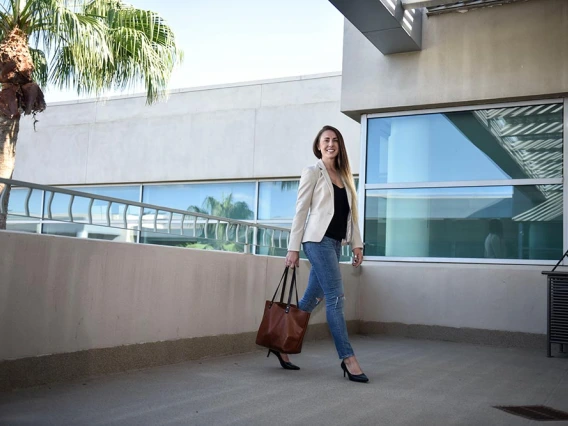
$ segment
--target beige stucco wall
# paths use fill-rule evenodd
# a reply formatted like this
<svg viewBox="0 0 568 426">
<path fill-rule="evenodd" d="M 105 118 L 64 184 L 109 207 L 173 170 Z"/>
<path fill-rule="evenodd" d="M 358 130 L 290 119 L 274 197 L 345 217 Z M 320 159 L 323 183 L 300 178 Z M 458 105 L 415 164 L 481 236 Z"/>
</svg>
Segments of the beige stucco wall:
<svg viewBox="0 0 568 426">
<path fill-rule="evenodd" d="M 362 270 L 359 294 L 360 300 L 360 320 L 367 322 L 412 324 L 542 334 L 546 333 L 547 297 L 546 277 L 540 273 L 544 270 L 551 270 L 552 266 L 524 265 L 493 265 L 381 262 L 368 264 Z"/>
<path fill-rule="evenodd" d="M 68 238 L 0 231 L 0 361 L 42 355 L 161 341 L 254 332 L 260 323 L 264 301 L 271 296 L 282 270 L 282 258 Z M 346 296 L 346 319 L 374 323 L 396 323 L 542 334 L 546 332 L 546 280 L 539 271 L 551 269 L 544 266 L 504 265 L 424 264 L 368 261 L 358 270 L 347 264 L 341 264 Z M 300 270 L 300 296 L 305 287 L 309 270 L 307 262 L 303 261 Z M 317 309 L 310 324 L 325 324 L 325 311 Z"/>
<path fill-rule="evenodd" d="M 346 20 L 344 35 L 343 80 L 341 100 L 341 110 L 358 119 L 361 113 L 391 111 L 430 107 L 475 104 L 498 101 L 519 100 L 561 96 L 568 92 L 568 3 L 564 0 L 531 0 L 502 6 L 472 10 L 465 13 L 452 13 L 424 18 L 422 51 L 384 56 L 359 31 Z"/>
<path fill-rule="evenodd" d="M 39 115 L 35 132 L 31 117 L 22 118 L 14 179 L 52 185 L 224 180 L 266 178 L 298 177 L 303 167 L 316 161 L 311 148 L 314 136 L 323 125 L 330 124 L 339 128 L 344 134 L 354 173 L 359 173 L 360 125 L 340 112 L 341 74 L 326 74 L 173 91 L 167 100 L 148 106 L 143 96 L 127 96 L 108 99 L 51 104 Z"/>
<path fill-rule="evenodd" d="M 197 337 L 256 332 L 261 321 L 265 300 L 271 297 L 283 270 L 283 258 L 100 241 L 7 232 L 0 232 L 0 361 L 50 354 Z M 346 320 L 358 318 L 358 273 L 351 265 L 342 265 L 346 298 Z M 302 262 L 300 269 L 300 296 L 305 287 L 309 270 L 306 262 Z M 325 323 L 325 311 L 318 308 L 311 319 L 310 324 Z"/>
</svg>

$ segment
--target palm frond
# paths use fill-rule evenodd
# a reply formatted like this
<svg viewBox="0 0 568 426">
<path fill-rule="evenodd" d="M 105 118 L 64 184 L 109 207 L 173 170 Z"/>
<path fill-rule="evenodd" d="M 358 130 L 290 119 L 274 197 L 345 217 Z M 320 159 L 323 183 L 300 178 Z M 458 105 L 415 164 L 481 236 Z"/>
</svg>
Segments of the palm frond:
<svg viewBox="0 0 568 426">
<path fill-rule="evenodd" d="M 79 94 L 92 93 L 97 94 L 104 90 L 115 89 L 130 89 L 143 82 L 147 92 L 147 102 L 151 103 L 163 96 L 174 67 L 182 58 L 182 52 L 177 48 L 172 30 L 155 12 L 141 10 L 130 7 L 117 0 L 93 0 L 84 7 L 85 16 L 105 24 L 106 28 L 105 39 L 107 52 L 100 63 L 87 62 L 81 63 L 84 58 L 84 50 L 77 41 L 68 44 L 56 52 L 51 68 L 54 71 L 50 80 L 57 86 L 63 88 L 76 87 Z M 86 50 L 97 52 L 99 48 L 87 45 Z"/>
<path fill-rule="evenodd" d="M 173 69 L 182 59 L 183 54 L 176 45 L 173 31 L 155 12 L 136 9 L 118 0 L 0 0 L 0 39 L 16 27 L 28 35 L 38 83 L 44 87 L 46 80 L 60 88 L 75 88 L 79 94 L 98 94 L 111 89 L 129 89 L 142 83 L 146 86 L 148 104 L 164 95 Z M 50 59 L 48 68 L 46 57 Z"/>
<path fill-rule="evenodd" d="M 1 34 L 0 35 L 3 40 L 5 34 L 6 34 L 14 27 L 12 11 L 11 1 L 1 0 L 0 3 L 0 30 Z"/>
<path fill-rule="evenodd" d="M 114 60 L 113 62 L 108 62 L 105 71 L 105 77 L 114 82 L 115 87 L 123 89 L 140 79 L 144 81 L 147 92 L 147 99 L 149 104 L 163 95 L 172 72 L 174 66 L 182 61 L 182 52 L 177 48 L 173 32 L 155 12 L 136 9 L 129 7 L 123 7 L 108 11 L 106 16 L 109 29 L 109 42 Z"/>
<path fill-rule="evenodd" d="M 78 63 L 83 64 L 100 65 L 109 55 L 106 36 L 107 30 L 105 23 L 96 17 L 78 12 L 76 2 L 64 0 L 32 0 L 34 5 L 29 12 L 32 16 L 28 30 L 28 34 L 34 34 L 36 41 L 40 41 L 48 54 L 64 46 L 69 46 L 77 55 Z"/>
<path fill-rule="evenodd" d="M 30 48 L 30 52 L 34 66 L 34 70 L 32 76 L 33 80 L 42 88 L 45 88 L 48 82 L 48 77 L 49 73 L 47 60 L 45 54 L 42 50 Z"/>
</svg>

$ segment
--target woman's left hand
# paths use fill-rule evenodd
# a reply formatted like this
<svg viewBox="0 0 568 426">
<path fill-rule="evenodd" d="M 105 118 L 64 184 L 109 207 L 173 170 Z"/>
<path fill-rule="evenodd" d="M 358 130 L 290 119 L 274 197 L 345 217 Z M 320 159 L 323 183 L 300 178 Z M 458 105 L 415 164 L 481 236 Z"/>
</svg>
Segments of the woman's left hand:
<svg viewBox="0 0 568 426">
<path fill-rule="evenodd" d="M 363 252 L 361 248 L 357 248 L 353 249 L 353 260 L 352 264 L 355 268 L 356 267 L 360 266 L 363 260 Z"/>
</svg>

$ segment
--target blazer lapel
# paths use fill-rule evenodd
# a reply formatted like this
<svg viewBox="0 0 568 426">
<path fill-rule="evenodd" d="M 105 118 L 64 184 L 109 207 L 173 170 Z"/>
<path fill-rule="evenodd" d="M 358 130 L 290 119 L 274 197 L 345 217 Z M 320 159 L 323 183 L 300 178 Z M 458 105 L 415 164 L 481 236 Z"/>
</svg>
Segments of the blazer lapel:
<svg viewBox="0 0 568 426">
<path fill-rule="evenodd" d="M 331 179 L 323 162 L 320 158 L 317 163 L 316 163 L 321 170 L 325 180 L 326 180 L 329 189 L 332 195 L 332 198 L 334 193 Z"/>
</svg>

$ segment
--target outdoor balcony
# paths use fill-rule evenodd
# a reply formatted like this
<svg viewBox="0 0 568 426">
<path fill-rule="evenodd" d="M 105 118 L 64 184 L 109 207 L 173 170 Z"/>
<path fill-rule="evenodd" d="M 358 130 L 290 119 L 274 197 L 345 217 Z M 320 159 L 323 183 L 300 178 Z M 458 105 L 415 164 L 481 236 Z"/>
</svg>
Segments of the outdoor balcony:
<svg viewBox="0 0 568 426">
<path fill-rule="evenodd" d="M 346 296 L 345 311 L 355 350 L 372 383 L 365 385 L 352 383 L 343 378 L 322 309 L 314 312 L 303 353 L 293 358 L 303 369 L 298 372 L 282 371 L 274 357 L 269 358 L 253 343 L 265 300 L 271 297 L 283 267 L 282 258 L 249 254 L 210 251 L 0 231 L 0 424 L 264 424 L 275 419 L 284 424 L 522 424 L 528 421 L 491 407 L 498 405 L 544 405 L 568 411 L 567 374 L 568 366 L 564 355 L 546 358 L 545 341 L 546 283 L 538 265 L 487 265 L 484 269 L 466 265 L 430 265 L 368 262 L 356 270 L 349 263 L 341 264 Z M 300 267 L 300 291 L 304 290 L 310 265 L 303 261 Z"/>
<path fill-rule="evenodd" d="M 332 342 L 328 340 L 306 342 L 302 355 L 293 356 L 301 371 L 282 370 L 274 357 L 266 358 L 264 351 L 215 357 L 66 383 L 0 393 L 0 425 L 255 425 L 278 424 L 341 425 L 519 425 L 536 423 L 493 408 L 497 405 L 544 405 L 566 411 L 568 407 L 567 359 L 545 358 L 543 351 L 535 351 L 383 336 L 356 336 L 351 341 L 370 380 L 369 384 L 355 384 L 343 378 Z"/>
</svg>

